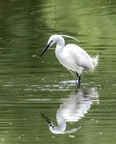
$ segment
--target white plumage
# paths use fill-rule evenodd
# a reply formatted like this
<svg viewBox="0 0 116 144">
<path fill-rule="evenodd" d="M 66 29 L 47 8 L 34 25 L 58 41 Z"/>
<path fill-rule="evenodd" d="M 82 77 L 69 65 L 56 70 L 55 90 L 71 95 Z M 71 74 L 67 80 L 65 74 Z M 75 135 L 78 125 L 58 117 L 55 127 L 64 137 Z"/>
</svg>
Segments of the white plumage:
<svg viewBox="0 0 116 144">
<path fill-rule="evenodd" d="M 45 51 L 54 44 L 56 43 L 56 47 L 55 52 L 56 56 L 60 63 L 70 71 L 76 73 L 78 77 L 78 86 L 80 86 L 80 76 L 82 72 L 88 70 L 92 71 L 94 70 L 98 63 L 98 54 L 97 56 L 93 58 L 89 56 L 87 52 L 78 46 L 74 44 L 69 44 L 65 45 L 65 42 L 63 36 L 66 37 L 68 37 L 78 41 L 78 40 L 70 36 L 64 35 L 52 35 L 49 39 L 47 45 L 40 55 L 41 57 Z"/>
</svg>

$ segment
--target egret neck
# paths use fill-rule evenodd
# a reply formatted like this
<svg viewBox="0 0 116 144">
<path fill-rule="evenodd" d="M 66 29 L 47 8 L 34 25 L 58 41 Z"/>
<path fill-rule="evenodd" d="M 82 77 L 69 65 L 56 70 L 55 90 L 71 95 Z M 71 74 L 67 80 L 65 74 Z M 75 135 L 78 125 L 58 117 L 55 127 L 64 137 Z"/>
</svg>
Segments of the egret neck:
<svg viewBox="0 0 116 144">
<path fill-rule="evenodd" d="M 65 43 L 64 38 L 60 36 L 58 36 L 58 41 L 57 39 L 55 52 L 57 58 L 60 57 L 61 54 L 63 50 Z"/>
</svg>

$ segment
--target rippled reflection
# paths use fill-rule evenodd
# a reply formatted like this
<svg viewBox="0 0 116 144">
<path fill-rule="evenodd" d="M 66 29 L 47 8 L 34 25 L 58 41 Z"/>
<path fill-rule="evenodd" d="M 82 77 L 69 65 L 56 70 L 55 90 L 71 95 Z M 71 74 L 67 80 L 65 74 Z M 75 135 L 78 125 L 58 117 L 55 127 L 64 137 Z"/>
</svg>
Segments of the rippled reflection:
<svg viewBox="0 0 116 144">
<path fill-rule="evenodd" d="M 64 99 L 62 100 L 63 104 L 62 103 L 56 113 L 56 119 L 58 124 L 56 127 L 50 120 L 50 119 L 43 114 L 42 115 L 44 119 L 45 119 L 48 124 L 48 126 L 51 132 L 57 134 L 73 133 L 73 132 L 77 131 L 80 127 L 72 129 L 68 131 L 66 129 L 66 123 L 69 122 L 76 122 L 80 120 L 81 118 L 85 116 L 85 115 L 88 111 L 89 110 L 92 103 L 95 102 L 99 103 L 98 97 L 99 97 L 98 93 L 95 88 L 86 89 L 82 88 L 80 88 L 75 92 L 70 94 L 70 95 L 68 99 Z"/>
</svg>

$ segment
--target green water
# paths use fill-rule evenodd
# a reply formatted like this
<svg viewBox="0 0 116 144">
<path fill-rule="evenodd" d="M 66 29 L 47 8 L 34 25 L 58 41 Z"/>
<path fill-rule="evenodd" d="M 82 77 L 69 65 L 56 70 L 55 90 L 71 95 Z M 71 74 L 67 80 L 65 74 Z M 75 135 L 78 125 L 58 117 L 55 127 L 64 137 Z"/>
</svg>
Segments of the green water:
<svg viewBox="0 0 116 144">
<path fill-rule="evenodd" d="M 34 143 L 45 144 L 57 143 L 70 144 L 70 143 L 77 144 L 115 144 L 116 140 L 116 61 L 116 0 L 96 0 L 92 1 L 76 0 L 69 1 L 63 0 L 50 0 L 46 1 L 42 0 L 0 0 L 0 144 L 23 144 L 27 143 L 30 144 Z M 75 83 L 75 78 L 65 68 L 60 65 L 55 56 L 54 52 L 55 46 L 51 47 L 40 59 L 39 55 L 46 44 L 49 37 L 53 34 L 64 34 L 73 36 L 81 41 L 79 42 L 66 38 L 66 43 L 75 43 L 84 49 L 92 56 L 99 54 L 100 58 L 98 67 L 96 69 L 93 73 L 87 72 L 82 75 L 82 84 L 80 89 L 76 90 Z M 55 124 L 54 129 L 50 130 L 46 120 Z M 41 112 L 44 116 L 43 118 Z"/>
</svg>

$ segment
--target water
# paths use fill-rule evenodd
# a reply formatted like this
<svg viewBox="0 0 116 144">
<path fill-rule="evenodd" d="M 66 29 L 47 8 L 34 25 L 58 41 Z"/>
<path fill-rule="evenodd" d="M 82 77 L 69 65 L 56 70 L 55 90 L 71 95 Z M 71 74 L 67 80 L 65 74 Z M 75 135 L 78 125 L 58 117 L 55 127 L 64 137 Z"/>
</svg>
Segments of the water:
<svg viewBox="0 0 116 144">
<path fill-rule="evenodd" d="M 47 1 L 37 0 L 33 1 L 11 0 L 8 1 L 0 0 L 0 143 L 5 144 L 26 143 L 30 144 L 35 143 L 70 143 L 77 144 L 75 143 L 86 144 L 115 144 L 116 138 L 116 99 L 115 90 L 116 86 L 115 77 L 116 68 L 115 64 L 116 60 L 115 56 L 116 54 L 116 39 L 115 41 L 116 33 L 116 1 L 111 0 L 93 1 L 75 0 L 66 2 L 66 0 L 60 1 L 55 0 L 53 1 Z M 74 43 L 85 49 L 92 57 L 98 53 L 100 54 L 100 60 L 97 69 L 92 73 L 88 72 L 83 74 L 82 79 L 82 84 L 80 89 L 76 90 L 75 85 L 75 78 L 63 67 L 58 62 L 54 54 L 54 50 L 55 46 L 48 50 L 42 58 L 38 58 L 40 53 L 46 44 L 50 35 L 55 34 L 65 34 L 73 36 L 80 40 L 80 44 L 73 40 L 66 38 L 66 43 Z"/>
</svg>

